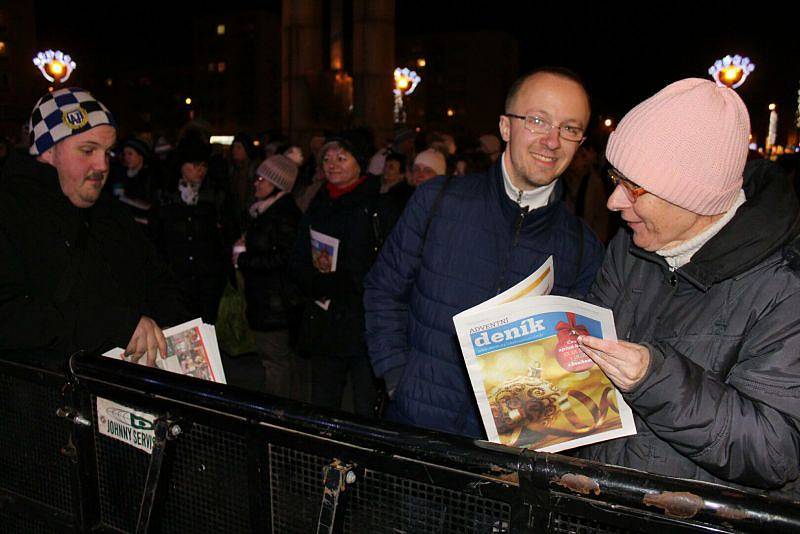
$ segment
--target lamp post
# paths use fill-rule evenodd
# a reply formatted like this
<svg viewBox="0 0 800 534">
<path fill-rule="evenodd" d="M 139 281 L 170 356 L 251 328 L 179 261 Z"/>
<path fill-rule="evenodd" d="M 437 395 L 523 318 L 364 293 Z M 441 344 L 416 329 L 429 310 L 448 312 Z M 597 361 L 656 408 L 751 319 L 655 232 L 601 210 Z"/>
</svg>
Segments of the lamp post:
<svg viewBox="0 0 800 534">
<path fill-rule="evenodd" d="M 421 77 L 414 71 L 404 68 L 397 67 L 394 71 L 394 78 L 395 86 L 393 91 L 394 97 L 394 123 L 406 123 L 406 113 L 404 103 L 404 97 L 411 94 L 421 81 Z"/>
<path fill-rule="evenodd" d="M 772 150 L 777 138 L 777 128 L 778 116 L 775 103 L 770 103 L 768 107 L 770 111 L 768 131 L 765 146 L 765 154 L 768 158 L 772 156 Z"/>
<path fill-rule="evenodd" d="M 72 59 L 70 55 L 66 54 L 59 50 L 45 50 L 47 51 L 37 53 L 33 60 L 34 65 L 36 65 L 46 80 L 52 83 L 62 83 L 67 81 L 76 67 L 76 63 Z"/>
</svg>

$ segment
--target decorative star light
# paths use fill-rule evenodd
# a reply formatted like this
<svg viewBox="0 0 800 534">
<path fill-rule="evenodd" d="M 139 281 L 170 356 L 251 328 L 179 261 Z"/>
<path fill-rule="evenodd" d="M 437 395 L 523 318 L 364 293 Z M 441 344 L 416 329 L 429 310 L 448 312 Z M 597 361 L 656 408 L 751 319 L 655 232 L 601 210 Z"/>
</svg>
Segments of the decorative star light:
<svg viewBox="0 0 800 534">
<path fill-rule="evenodd" d="M 717 61 L 707 70 L 718 85 L 735 89 L 742 85 L 747 78 L 749 74 L 753 72 L 755 68 L 755 64 L 751 62 L 749 58 L 741 56 L 737 54 L 732 57 L 728 55 Z"/>
<path fill-rule="evenodd" d="M 37 66 L 46 80 L 52 83 L 62 83 L 68 80 L 71 74 L 76 67 L 76 63 L 72 60 L 71 56 L 60 51 L 47 50 L 38 54 L 33 59 L 33 63 Z"/>
<path fill-rule="evenodd" d="M 394 73 L 395 87 L 393 91 L 395 95 L 410 95 L 421 81 L 421 77 L 414 71 L 410 70 L 407 68 L 395 68 Z"/>
</svg>

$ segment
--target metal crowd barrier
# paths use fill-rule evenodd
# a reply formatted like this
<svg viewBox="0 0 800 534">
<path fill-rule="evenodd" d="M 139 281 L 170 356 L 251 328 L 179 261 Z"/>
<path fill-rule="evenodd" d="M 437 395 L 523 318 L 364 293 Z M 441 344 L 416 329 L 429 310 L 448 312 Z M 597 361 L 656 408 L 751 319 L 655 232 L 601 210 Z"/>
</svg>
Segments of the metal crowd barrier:
<svg viewBox="0 0 800 534">
<path fill-rule="evenodd" d="M 0 358 L 0 533 L 86 532 L 274 533 L 495 533 L 518 532 L 585 533 L 672 532 L 800 532 L 799 504 L 720 486 L 684 481 L 560 456 L 529 452 L 401 426 L 375 425 L 364 420 L 242 390 L 84 354 L 74 355 L 67 366 L 61 357 L 41 353 L 1 353 Z M 100 433 L 100 424 L 114 428 L 107 413 L 97 413 L 98 397 L 154 416 L 154 441 L 137 436 L 138 445 L 153 445 L 150 453 Z M 133 428 L 149 426 L 135 419 Z"/>
</svg>

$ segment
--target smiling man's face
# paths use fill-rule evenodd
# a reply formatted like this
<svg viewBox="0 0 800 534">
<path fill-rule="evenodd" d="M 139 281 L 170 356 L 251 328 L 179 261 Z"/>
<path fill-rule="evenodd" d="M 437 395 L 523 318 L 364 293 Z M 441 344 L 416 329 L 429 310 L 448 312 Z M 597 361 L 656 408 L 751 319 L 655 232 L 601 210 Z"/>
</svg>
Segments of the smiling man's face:
<svg viewBox="0 0 800 534">
<path fill-rule="evenodd" d="M 559 135 L 558 126 L 570 125 L 585 130 L 589 121 L 590 109 L 588 97 L 580 84 L 568 78 L 545 72 L 541 72 L 530 77 L 519 90 L 507 113 L 523 116 L 537 116 L 555 126 L 546 134 L 529 132 L 525 127 L 525 121 L 504 116 L 500 117 L 500 132 L 507 145 L 504 157 L 505 167 L 514 186 L 525 191 L 550 184 L 563 173 L 569 165 L 581 142 L 563 140 Z"/>
</svg>

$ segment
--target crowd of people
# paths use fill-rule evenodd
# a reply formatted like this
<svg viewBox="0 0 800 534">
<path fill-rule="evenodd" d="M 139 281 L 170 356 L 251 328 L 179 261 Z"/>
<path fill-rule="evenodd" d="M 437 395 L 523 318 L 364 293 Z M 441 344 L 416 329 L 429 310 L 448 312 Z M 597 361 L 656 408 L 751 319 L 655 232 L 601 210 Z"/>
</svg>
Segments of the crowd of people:
<svg viewBox="0 0 800 534">
<path fill-rule="evenodd" d="M 800 208 L 793 188 L 796 160 L 785 159 L 786 169 L 748 153 L 749 115 L 736 92 L 699 78 L 676 81 L 629 111 L 605 143 L 588 138 L 591 110 L 587 89 L 576 74 L 564 68 L 542 68 L 519 78 L 509 90 L 497 135 L 486 133 L 460 150 L 451 133 L 401 128 L 381 147 L 366 129 L 314 135 L 306 147 L 278 139 L 264 144 L 241 132 L 228 147 L 210 144 L 207 132 L 187 127 L 171 151 L 160 151 L 135 135 L 117 143 L 117 125 L 110 111 L 82 88 L 59 89 L 39 99 L 31 116 L 28 156 L 3 152 L 0 204 L 0 348 L 102 351 L 117 345 L 151 362 L 166 351 L 162 328 L 197 317 L 214 324 L 228 283 L 245 294 L 247 323 L 264 370 L 263 392 L 341 409 L 345 385 L 351 383 L 353 410 L 360 415 L 478 438 L 485 436 L 451 318 L 513 286 L 552 256 L 555 264 L 554 294 L 578 297 L 613 310 L 619 342 L 580 336 L 580 346 L 622 393 L 635 415 L 637 434 L 577 449 L 577 456 L 669 475 L 736 485 L 798 499 L 800 471 Z"/>
</svg>

